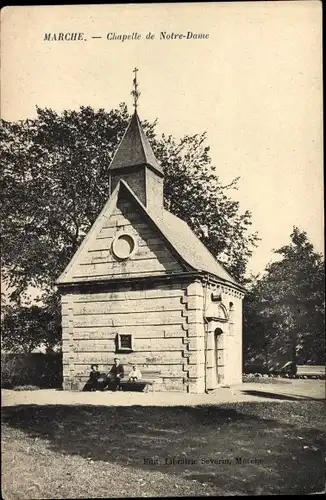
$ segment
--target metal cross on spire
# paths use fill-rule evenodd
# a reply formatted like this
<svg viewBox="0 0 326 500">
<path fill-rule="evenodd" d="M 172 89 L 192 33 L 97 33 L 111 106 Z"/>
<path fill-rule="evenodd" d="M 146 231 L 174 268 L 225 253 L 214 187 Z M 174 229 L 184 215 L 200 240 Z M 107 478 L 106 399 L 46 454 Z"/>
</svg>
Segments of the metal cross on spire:
<svg viewBox="0 0 326 500">
<path fill-rule="evenodd" d="M 133 89 L 131 93 L 131 95 L 133 96 L 135 111 L 137 108 L 138 100 L 141 94 L 138 90 L 137 76 L 138 68 L 135 67 L 133 71 L 135 75 L 133 81 Z"/>
</svg>

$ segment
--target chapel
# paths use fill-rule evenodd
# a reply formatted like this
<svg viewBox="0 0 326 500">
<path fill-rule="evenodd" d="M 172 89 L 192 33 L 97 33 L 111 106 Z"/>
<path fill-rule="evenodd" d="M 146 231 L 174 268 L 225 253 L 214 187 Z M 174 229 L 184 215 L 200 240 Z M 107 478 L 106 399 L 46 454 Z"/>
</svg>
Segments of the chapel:
<svg viewBox="0 0 326 500">
<path fill-rule="evenodd" d="M 107 201 L 79 248 L 57 281 L 57 285 L 61 295 L 62 317 L 63 389 L 78 390 L 84 386 L 92 363 L 97 363 L 103 373 L 110 368 L 115 357 L 119 357 L 125 368 L 135 365 L 142 371 L 150 370 L 156 373 L 155 390 L 200 393 L 212 391 L 223 385 L 242 383 L 242 304 L 245 290 L 223 267 L 193 232 L 187 224 L 164 208 L 163 197 L 164 172 L 154 153 L 141 125 L 137 109 L 137 98 L 139 94 L 135 88 L 135 111 L 109 166 L 110 190 Z"/>
</svg>

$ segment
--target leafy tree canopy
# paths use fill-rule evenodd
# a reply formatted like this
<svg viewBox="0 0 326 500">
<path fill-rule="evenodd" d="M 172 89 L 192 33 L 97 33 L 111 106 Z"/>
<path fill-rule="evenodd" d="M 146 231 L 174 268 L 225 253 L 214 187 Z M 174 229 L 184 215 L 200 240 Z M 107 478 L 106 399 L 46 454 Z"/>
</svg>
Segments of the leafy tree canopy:
<svg viewBox="0 0 326 500">
<path fill-rule="evenodd" d="M 43 347 L 48 352 L 52 352 L 61 337 L 61 323 L 59 302 L 57 294 L 48 294 L 41 306 L 35 303 L 27 303 L 23 304 L 14 302 L 7 304 L 4 309 L 2 320 L 1 339 L 1 343 L 3 350 L 13 353 L 31 353 L 35 348 Z"/>
<path fill-rule="evenodd" d="M 2 232 L 3 236 L 2 263 L 4 278 L 8 285 L 14 287 L 11 299 L 18 299 L 31 286 L 41 288 L 47 293 L 52 293 L 53 284 L 73 255 L 109 196 L 109 177 L 108 166 L 130 119 L 125 104 L 108 112 L 102 109 L 96 111 L 89 107 L 82 107 L 77 111 L 65 111 L 59 114 L 50 109 L 37 109 L 37 117 L 16 123 L 2 121 L 1 137 L 3 173 L 2 178 L 3 185 Z M 214 255 L 222 261 L 233 276 L 243 281 L 248 260 L 258 239 L 251 231 L 251 215 L 248 211 L 241 213 L 239 204 L 228 195 L 237 187 L 237 178 L 226 187 L 221 184 L 210 158 L 205 133 L 186 136 L 178 142 L 171 136 L 156 137 L 155 123 L 144 121 L 143 125 L 158 159 L 162 163 L 165 174 L 164 194 L 166 207 L 173 213 L 185 220 Z"/>
<path fill-rule="evenodd" d="M 305 232 L 294 226 L 290 239 L 290 244 L 286 245 L 275 251 L 282 259 L 267 265 L 266 273 L 261 279 L 257 279 L 250 291 L 245 302 L 245 329 L 244 338 L 246 350 L 247 361 L 253 356 L 262 359 L 287 353 L 294 366 L 298 362 L 303 363 L 324 363 L 324 265 L 321 254 L 316 253 Z"/>
</svg>

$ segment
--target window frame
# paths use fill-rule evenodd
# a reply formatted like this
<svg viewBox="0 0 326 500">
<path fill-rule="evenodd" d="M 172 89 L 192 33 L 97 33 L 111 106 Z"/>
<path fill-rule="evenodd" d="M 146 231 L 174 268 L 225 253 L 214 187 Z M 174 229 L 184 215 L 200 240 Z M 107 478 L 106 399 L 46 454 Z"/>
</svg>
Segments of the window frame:
<svg viewBox="0 0 326 500">
<path fill-rule="evenodd" d="M 137 246 L 137 242 L 134 236 L 134 235 L 124 231 L 121 231 L 117 233 L 113 239 L 111 246 L 111 252 L 114 258 L 119 261 L 125 261 L 129 259 L 136 253 L 138 248 Z M 127 240 L 129 239 L 132 243 L 133 247 L 130 253 L 126 256 L 122 256 L 117 249 L 117 246 L 120 238 L 126 238 Z"/>
<path fill-rule="evenodd" d="M 130 333 L 118 333 L 116 337 L 116 351 L 119 352 L 133 352 L 133 335 Z M 125 337 L 129 337 L 130 339 L 130 347 L 126 347 L 122 345 L 122 338 Z"/>
</svg>

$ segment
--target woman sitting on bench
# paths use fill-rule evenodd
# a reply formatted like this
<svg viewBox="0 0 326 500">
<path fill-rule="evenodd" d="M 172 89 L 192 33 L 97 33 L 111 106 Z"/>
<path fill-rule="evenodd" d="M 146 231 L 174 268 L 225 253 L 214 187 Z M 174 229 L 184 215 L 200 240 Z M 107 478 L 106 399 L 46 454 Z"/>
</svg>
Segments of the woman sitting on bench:
<svg viewBox="0 0 326 500">
<path fill-rule="evenodd" d="M 98 366 L 97 364 L 93 364 L 92 366 L 91 364 L 91 371 L 89 375 L 89 379 L 85 385 L 83 389 L 83 391 L 88 391 L 92 392 L 100 390 L 102 390 L 104 382 L 104 380 L 103 376 L 98 370 Z"/>
<path fill-rule="evenodd" d="M 132 366 L 132 370 L 129 374 L 129 382 L 135 382 L 141 379 L 142 375 L 140 371 L 136 366 Z"/>
</svg>

